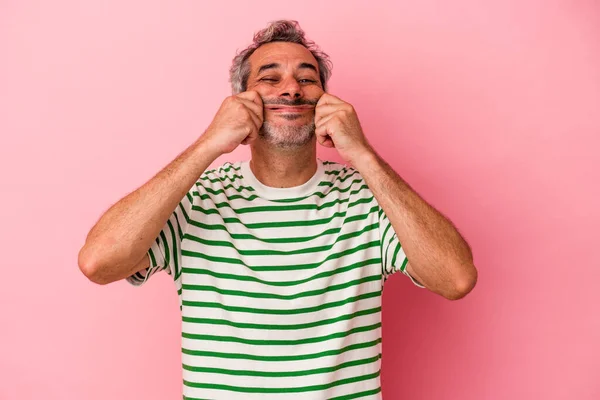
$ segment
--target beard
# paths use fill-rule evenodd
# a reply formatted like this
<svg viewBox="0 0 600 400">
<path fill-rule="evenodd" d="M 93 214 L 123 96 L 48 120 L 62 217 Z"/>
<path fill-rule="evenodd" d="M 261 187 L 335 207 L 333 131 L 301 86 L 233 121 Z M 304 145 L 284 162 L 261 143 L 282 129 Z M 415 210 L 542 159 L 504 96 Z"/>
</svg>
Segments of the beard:
<svg viewBox="0 0 600 400">
<path fill-rule="evenodd" d="M 313 119 L 310 123 L 303 125 L 295 126 L 281 125 L 265 120 L 259 132 L 259 136 L 268 143 L 275 147 L 283 149 L 291 149 L 304 146 L 310 142 L 315 135 L 315 131 L 316 127 Z M 283 104 L 292 106 L 297 105 L 309 104 L 316 105 L 317 100 L 305 100 L 289 101 L 281 99 L 276 99 L 271 101 L 263 99 L 265 104 Z M 290 114 L 288 115 L 281 115 L 282 119 L 293 120 L 303 117 L 299 115 Z"/>
<path fill-rule="evenodd" d="M 305 125 L 295 126 L 277 125 L 265 120 L 259 132 L 259 136 L 268 143 L 278 148 L 289 149 L 301 147 L 306 145 L 311 141 L 315 134 L 316 127 L 314 122 Z M 289 117 L 297 117 L 291 115 Z"/>
</svg>

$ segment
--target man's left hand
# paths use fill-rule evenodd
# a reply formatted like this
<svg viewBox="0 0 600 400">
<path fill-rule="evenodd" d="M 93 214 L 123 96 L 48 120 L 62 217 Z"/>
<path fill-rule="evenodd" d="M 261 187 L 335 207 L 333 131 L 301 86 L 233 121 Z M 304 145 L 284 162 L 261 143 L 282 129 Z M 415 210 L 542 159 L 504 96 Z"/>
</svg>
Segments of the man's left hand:
<svg viewBox="0 0 600 400">
<path fill-rule="evenodd" d="M 373 150 L 363 133 L 358 117 L 352 105 L 328 93 L 324 93 L 320 98 L 315 109 L 315 121 L 316 129 L 315 133 L 318 142 L 325 147 L 333 147 L 337 149 L 341 157 L 347 162 L 354 166 L 360 158 L 373 152 Z"/>
</svg>

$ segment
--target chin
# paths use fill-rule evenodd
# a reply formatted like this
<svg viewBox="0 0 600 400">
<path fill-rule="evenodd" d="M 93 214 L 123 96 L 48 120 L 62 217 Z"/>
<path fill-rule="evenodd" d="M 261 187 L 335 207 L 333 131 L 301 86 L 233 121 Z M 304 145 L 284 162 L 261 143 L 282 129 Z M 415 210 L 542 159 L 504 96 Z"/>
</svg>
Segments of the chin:
<svg viewBox="0 0 600 400">
<path fill-rule="evenodd" d="M 315 135 L 315 127 L 314 122 L 306 124 L 273 124 L 269 121 L 265 121 L 260 131 L 260 136 L 268 142 L 273 145 L 280 148 L 286 148 L 301 147 L 311 142 L 311 141 Z"/>
</svg>

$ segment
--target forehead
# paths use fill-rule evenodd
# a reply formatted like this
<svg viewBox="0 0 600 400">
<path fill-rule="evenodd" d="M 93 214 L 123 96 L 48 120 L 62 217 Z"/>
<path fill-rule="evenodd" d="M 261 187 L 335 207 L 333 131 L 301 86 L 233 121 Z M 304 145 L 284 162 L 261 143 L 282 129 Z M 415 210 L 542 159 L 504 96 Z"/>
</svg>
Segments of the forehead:
<svg viewBox="0 0 600 400">
<path fill-rule="evenodd" d="M 313 65 L 318 69 L 318 63 L 310 51 L 300 44 L 285 42 L 274 42 L 259 46 L 249 58 L 251 73 L 255 74 L 261 66 L 274 63 L 282 64 L 283 69 L 290 65 L 296 67 L 302 63 L 309 63 Z"/>
</svg>

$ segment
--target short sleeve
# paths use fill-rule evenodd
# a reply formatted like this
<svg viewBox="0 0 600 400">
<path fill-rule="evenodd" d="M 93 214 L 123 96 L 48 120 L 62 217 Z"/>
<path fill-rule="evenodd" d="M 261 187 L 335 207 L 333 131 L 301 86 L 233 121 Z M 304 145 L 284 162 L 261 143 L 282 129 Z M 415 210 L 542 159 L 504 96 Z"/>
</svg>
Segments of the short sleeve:
<svg viewBox="0 0 600 400">
<path fill-rule="evenodd" d="M 382 208 L 379 206 L 378 214 L 381 250 L 382 268 L 382 277 L 384 282 L 393 274 L 399 271 L 409 277 L 414 284 L 421 288 L 425 287 L 411 276 L 406 269 L 408 259 L 392 225 Z"/>
<path fill-rule="evenodd" d="M 192 210 L 196 185 L 194 185 L 178 205 L 151 246 L 147 253 L 150 260 L 150 267 L 136 273 L 126 278 L 126 281 L 134 286 L 140 286 L 147 282 L 150 277 L 159 271 L 163 271 L 172 276 L 174 280 L 178 279 L 181 272 L 181 258 L 182 260 L 181 246 L 190 218 L 190 214 Z"/>
</svg>

